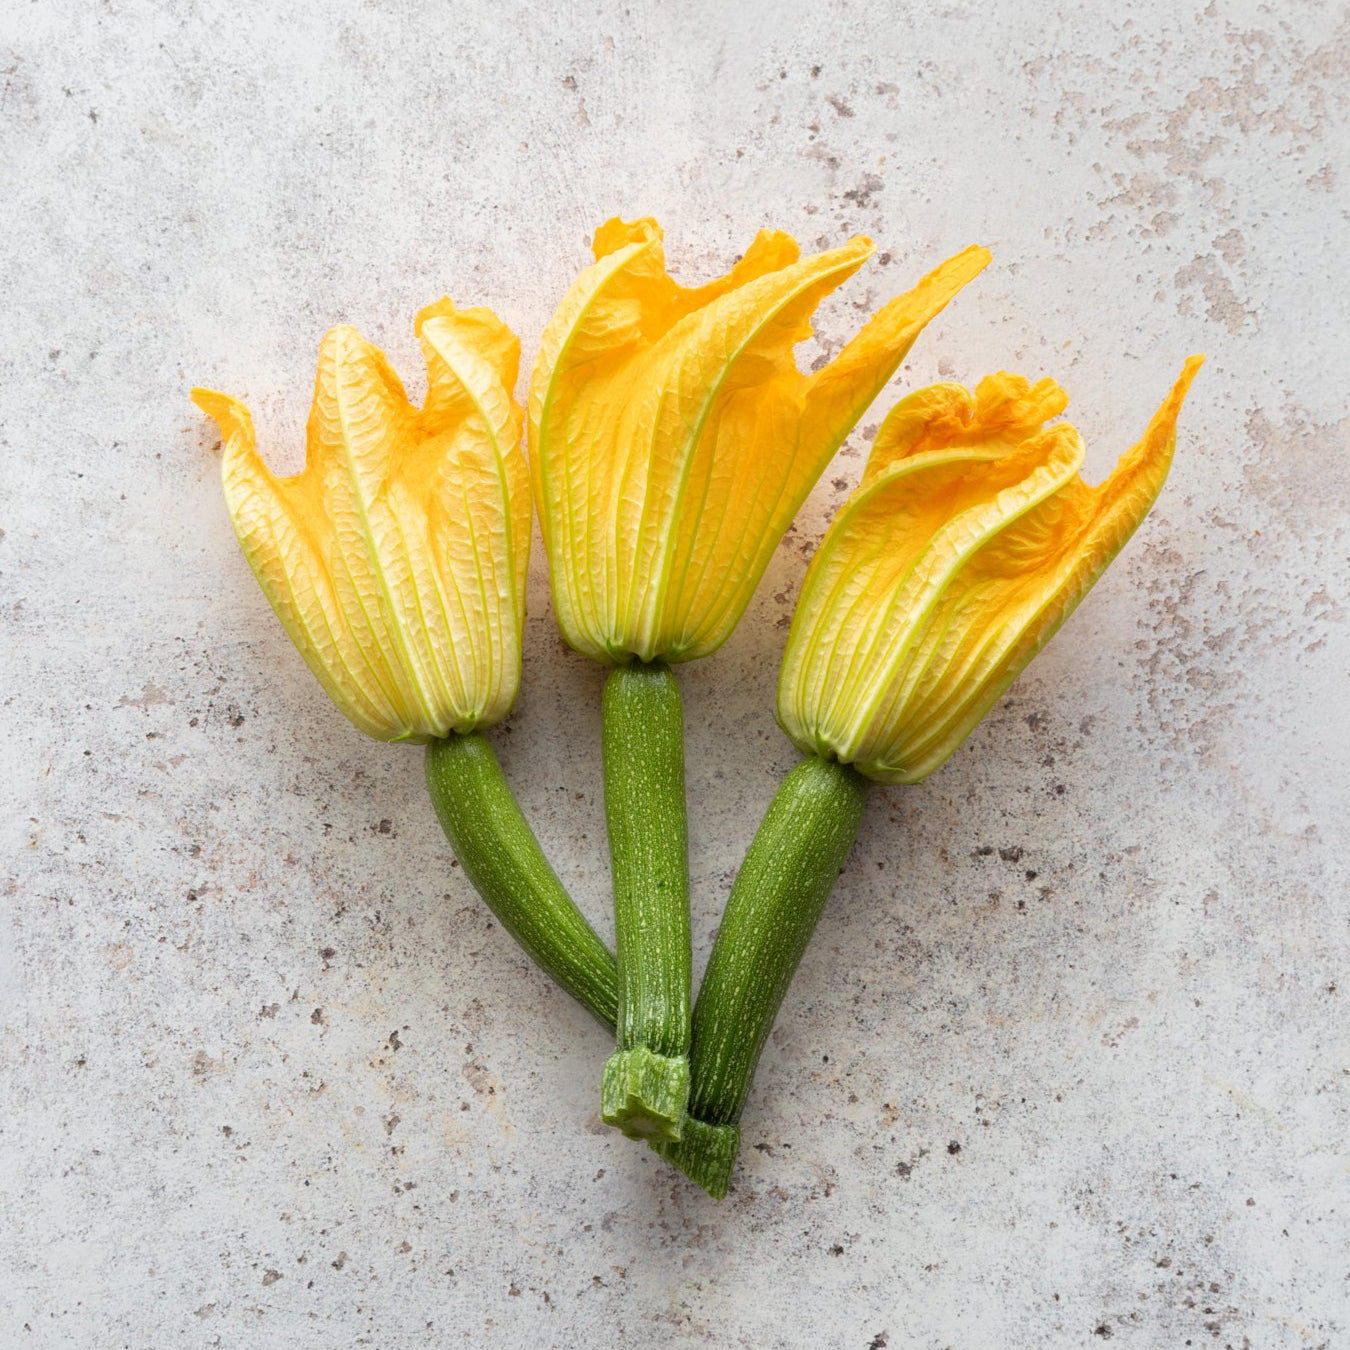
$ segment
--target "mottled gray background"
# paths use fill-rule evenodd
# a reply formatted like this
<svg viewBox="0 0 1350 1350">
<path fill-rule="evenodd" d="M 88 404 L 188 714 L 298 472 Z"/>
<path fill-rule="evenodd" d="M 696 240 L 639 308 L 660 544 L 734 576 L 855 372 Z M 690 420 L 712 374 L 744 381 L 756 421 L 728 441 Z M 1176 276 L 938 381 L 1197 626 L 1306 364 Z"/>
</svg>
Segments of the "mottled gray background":
<svg viewBox="0 0 1350 1350">
<path fill-rule="evenodd" d="M 13 0 L 0 11 L 0 388 L 5 844 L 0 870 L 0 1346 L 686 1345 L 765 1347 L 1340 1347 L 1350 1344 L 1347 521 L 1347 12 L 1335 3 L 938 4 L 858 0 L 494 5 Z M 824 247 L 867 231 L 883 254 L 826 307 L 804 362 L 837 348 L 866 312 L 968 241 L 990 244 L 997 261 L 930 329 L 866 426 L 906 387 L 1008 367 L 1065 382 L 1097 477 L 1138 434 L 1190 350 L 1207 350 L 1162 504 L 1090 599 L 963 750 L 922 788 L 876 791 L 856 850 L 765 1052 L 733 1196 L 719 1206 L 597 1121 L 604 1035 L 520 959 L 451 864 L 423 793 L 419 753 L 366 741 L 329 706 L 269 612 L 235 547 L 219 495 L 215 430 L 186 401 L 195 381 L 247 397 L 274 465 L 297 468 L 318 338 L 339 320 L 358 324 L 421 390 L 412 314 L 439 294 L 494 306 L 523 336 L 527 363 L 597 224 L 613 213 L 658 215 L 681 278 L 721 272 L 764 224 Z M 700 969 L 737 861 L 793 752 L 771 716 L 776 664 L 805 557 L 861 468 L 861 432 L 821 483 L 732 642 L 686 675 L 696 963 Z M 599 670 L 561 648 L 535 551 L 524 695 L 494 742 L 549 852 L 605 933 L 610 931 L 597 751 Z"/>
</svg>

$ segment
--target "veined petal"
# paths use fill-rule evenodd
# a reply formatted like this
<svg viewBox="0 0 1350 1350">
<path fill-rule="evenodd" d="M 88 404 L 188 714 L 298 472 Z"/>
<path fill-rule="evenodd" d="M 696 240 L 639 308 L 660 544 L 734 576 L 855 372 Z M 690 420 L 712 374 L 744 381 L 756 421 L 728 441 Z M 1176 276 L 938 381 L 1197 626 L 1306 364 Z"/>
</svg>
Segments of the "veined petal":
<svg viewBox="0 0 1350 1350">
<path fill-rule="evenodd" d="M 665 272 L 661 233 L 654 221 L 614 222 L 603 225 L 596 238 L 597 262 L 580 275 L 545 331 L 530 388 L 531 467 L 560 625 L 572 646 L 602 660 L 625 659 L 642 645 L 642 618 L 632 619 L 634 573 L 650 563 L 625 552 L 623 532 L 640 534 L 654 430 L 673 396 L 684 414 L 698 417 L 690 402 L 710 397 L 710 386 L 725 375 L 730 353 L 724 349 L 712 370 L 681 366 L 695 344 L 735 339 L 717 327 L 728 322 L 720 306 L 745 307 L 743 292 L 796 265 L 797 248 L 787 236 L 763 231 L 731 274 L 699 288 L 680 288 Z M 758 296 L 760 306 L 772 308 L 772 296 Z"/>
<path fill-rule="evenodd" d="M 331 330 L 321 342 L 315 389 L 308 422 L 306 469 L 293 483 L 293 501 L 311 517 L 327 519 L 326 559 L 344 627 L 360 650 L 384 654 L 380 661 L 399 730 L 391 739 L 412 737 L 437 697 L 421 665 L 414 660 L 405 632 L 396 624 L 393 596 L 410 565 L 381 495 L 396 469 L 400 448 L 416 436 L 416 415 L 399 380 L 382 353 L 347 324 Z"/>
<path fill-rule="evenodd" d="M 614 524 L 620 560 L 618 614 L 624 632 L 636 638 L 636 655 L 677 660 L 696 654 L 699 637 L 692 599 L 702 581 L 710 582 L 714 600 L 730 591 L 743 595 L 742 610 L 759 577 L 718 567 L 715 549 L 729 513 L 740 523 L 764 491 L 789 478 L 800 442 L 795 432 L 807 381 L 792 358 L 795 345 L 811 335 L 810 317 L 823 298 L 857 270 L 873 251 L 870 241 L 859 238 L 846 247 L 791 264 L 720 296 L 673 327 L 663 340 L 632 365 L 627 407 L 640 410 L 615 448 L 621 466 Z"/>
<path fill-rule="evenodd" d="M 520 340 L 493 311 L 485 307 L 457 308 L 448 296 L 421 308 L 413 323 L 428 366 L 428 395 L 423 407 L 424 420 L 455 406 L 464 384 L 461 368 L 482 371 L 473 381 L 474 388 L 491 403 L 507 402 L 519 376 Z M 520 420 L 520 410 L 514 407 L 511 415 Z"/>
<path fill-rule="evenodd" d="M 545 546 L 549 556 L 551 589 L 560 627 L 571 645 L 597 659 L 608 660 L 595 589 L 604 580 L 590 568 L 589 547 L 592 514 L 612 497 L 612 464 L 588 443 L 576 405 L 591 380 L 613 369 L 645 341 L 644 325 L 655 332 L 670 309 L 675 287 L 665 274 L 661 231 L 654 221 L 641 220 L 630 226 L 611 220 L 596 236 L 597 261 L 576 280 L 543 333 L 529 394 L 530 472 Z"/>
<path fill-rule="evenodd" d="M 247 409 L 223 395 L 194 390 L 196 402 L 219 421 L 227 440 L 223 469 L 226 497 L 244 552 L 288 632 L 338 707 L 364 731 L 384 740 L 424 740 L 489 724 L 508 712 L 518 686 L 529 525 L 527 474 L 519 442 L 522 412 L 510 399 L 520 348 L 509 331 L 487 310 L 459 311 L 446 299 L 422 312 L 418 324 L 430 370 L 427 407 L 414 409 L 383 355 L 348 327 L 333 330 L 323 341 L 309 424 L 306 470 L 291 479 L 277 480 L 258 457 Z"/>
<path fill-rule="evenodd" d="M 924 667 L 917 662 L 947 593 L 982 546 L 1072 480 L 1084 457 L 1081 441 L 1071 427 L 1062 425 L 1029 439 L 1009 456 L 972 447 L 930 452 L 901 461 L 856 492 L 834 521 L 804 580 L 779 682 L 782 715 L 813 726 L 812 742 L 851 762 L 858 758 L 868 732 L 886 724 Z"/>
<path fill-rule="evenodd" d="M 330 528 L 321 512 L 318 517 L 288 490 L 300 479 L 277 480 L 258 455 L 252 417 L 244 403 L 216 391 L 196 387 L 190 392 L 194 402 L 218 423 L 224 439 L 222 477 L 226 501 L 242 551 L 275 613 L 327 693 L 360 729 L 374 736 L 397 716 L 386 672 L 377 652 L 354 643 L 342 617 L 321 545 Z"/>
<path fill-rule="evenodd" d="M 450 697 L 456 724 L 496 722 L 510 710 L 519 681 L 530 529 L 529 476 L 520 443 L 523 412 L 509 394 L 518 373 L 519 341 L 489 310 L 455 311 L 448 298 L 420 312 L 417 329 L 428 361 L 429 385 L 419 457 L 408 459 L 398 481 L 413 506 L 408 518 L 426 524 L 423 555 L 431 562 L 419 601 L 432 654 L 449 653 Z"/>
<path fill-rule="evenodd" d="M 660 253 L 665 308 L 651 307 L 648 312 L 649 325 L 643 331 L 653 341 L 680 318 L 701 308 L 722 295 L 735 290 L 762 276 L 796 263 L 800 258 L 800 249 L 795 240 L 784 232 L 764 229 L 758 232 L 746 252 L 725 275 L 697 287 L 685 288 L 664 273 L 664 251 Z M 634 243 L 646 243 L 653 235 L 663 243 L 664 236 L 658 224 L 649 218 L 629 223 L 615 217 L 598 229 L 594 239 L 593 251 L 598 261 Z"/>
<path fill-rule="evenodd" d="M 665 274 L 660 229 L 651 221 L 611 221 L 596 234 L 597 263 L 579 277 L 546 331 L 530 388 L 531 475 L 542 524 L 560 627 L 572 646 L 600 660 L 691 659 L 716 649 L 737 623 L 784 529 L 858 415 L 893 372 L 921 327 L 988 259 L 983 250 L 968 250 L 883 311 L 826 371 L 807 377 L 797 369 L 792 349 L 810 334 L 810 317 L 823 298 L 863 264 L 873 246 L 862 237 L 837 250 L 801 260 L 788 236 L 763 231 L 731 273 L 700 288 L 681 288 Z"/>
<path fill-rule="evenodd" d="M 992 255 L 982 246 L 970 246 L 926 275 L 914 288 L 890 301 L 880 309 L 834 359 L 813 377 L 803 427 L 803 439 L 829 449 L 820 471 L 894 373 L 928 323 L 991 261 Z"/>
<path fill-rule="evenodd" d="M 697 572 L 691 570 L 675 604 L 685 621 L 683 660 L 713 652 L 732 633 L 761 578 L 777 544 L 853 426 L 894 373 L 925 326 L 991 259 L 987 250 L 972 246 L 941 265 L 910 291 L 889 301 L 828 365 L 810 377 L 798 376 L 789 399 L 759 401 L 719 420 L 724 490 L 707 498 L 721 510 L 719 528 L 706 549 L 706 561 Z M 744 454 L 746 444 L 764 449 L 758 457 Z M 727 576 L 741 578 L 739 586 L 726 586 Z"/>
<path fill-rule="evenodd" d="M 944 762 L 1061 626 L 1128 541 L 1154 504 L 1171 467 L 1180 407 L 1205 358 L 1192 355 L 1140 441 L 1126 452 L 1105 482 L 1092 488 L 1079 478 L 973 560 L 970 576 L 953 604 L 978 604 L 986 618 L 981 642 L 971 642 L 945 692 L 933 687 L 913 708 L 913 724 L 904 743 L 898 743 L 888 752 L 891 763 L 903 760 L 923 777 Z"/>
<path fill-rule="evenodd" d="M 992 453 L 1011 452 L 1019 443 L 1066 409 L 1069 396 L 1051 379 L 1039 380 L 1034 386 L 1024 377 L 1004 371 L 984 378 L 973 392 L 958 384 L 937 384 L 912 394 L 892 408 L 879 431 L 868 459 L 863 482 L 864 486 L 901 459 L 932 450 L 974 446 Z"/>
<path fill-rule="evenodd" d="M 1063 393 L 1048 380 L 1036 385 L 1006 374 L 983 382 L 973 396 L 950 385 L 927 390 L 898 406 L 881 433 L 863 485 L 837 517 L 808 572 L 780 678 L 779 716 L 789 735 L 803 748 L 838 756 L 883 782 L 918 782 L 946 759 L 1074 608 L 1151 508 L 1170 466 L 1179 408 L 1203 358 L 1192 357 L 1144 436 L 1101 487 L 1089 488 L 1076 474 L 1082 446 L 1067 423 L 1039 431 L 1041 416 L 1063 409 Z"/>
</svg>

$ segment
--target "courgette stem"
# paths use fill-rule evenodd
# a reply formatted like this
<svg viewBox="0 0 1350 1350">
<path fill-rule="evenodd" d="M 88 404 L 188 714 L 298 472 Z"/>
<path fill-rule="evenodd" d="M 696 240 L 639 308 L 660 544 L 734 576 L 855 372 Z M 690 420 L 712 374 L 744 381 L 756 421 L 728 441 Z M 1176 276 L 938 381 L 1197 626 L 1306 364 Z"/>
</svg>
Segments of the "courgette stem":
<svg viewBox="0 0 1350 1350">
<path fill-rule="evenodd" d="M 676 678 L 665 664 L 636 662 L 615 669 L 607 678 L 602 701 L 602 744 L 606 816 L 612 865 L 619 997 L 616 1050 L 606 1064 L 602 1087 L 602 1118 L 633 1139 L 679 1140 L 689 1091 L 691 964 L 682 700 Z"/>
<path fill-rule="evenodd" d="M 519 807 L 489 742 L 479 733 L 458 734 L 428 743 L 425 765 L 428 790 L 440 823 L 462 868 L 498 920 L 535 963 L 604 1025 L 614 1028 L 619 1010 L 618 979 L 615 959 L 572 900 L 543 853 Z"/>
<path fill-rule="evenodd" d="M 855 839 L 863 815 L 868 780 L 850 766 L 809 755 L 788 774 L 765 815 L 733 885 L 692 1015 L 691 1096 L 682 1140 L 652 1147 L 717 1199 L 725 1198 L 739 1145 L 739 1124 L 759 1058 L 789 985 Z"/>
</svg>

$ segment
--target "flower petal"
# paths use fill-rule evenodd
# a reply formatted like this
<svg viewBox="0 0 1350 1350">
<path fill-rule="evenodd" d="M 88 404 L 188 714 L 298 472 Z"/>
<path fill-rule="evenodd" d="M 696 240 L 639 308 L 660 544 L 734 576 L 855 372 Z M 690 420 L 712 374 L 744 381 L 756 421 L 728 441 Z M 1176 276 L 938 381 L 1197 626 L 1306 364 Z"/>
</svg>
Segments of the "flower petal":
<svg viewBox="0 0 1350 1350">
<path fill-rule="evenodd" d="M 891 758 L 923 776 L 944 761 L 1064 623 L 1145 518 L 1165 482 L 1175 448 L 1176 424 L 1183 401 L 1205 358 L 1192 355 L 1140 441 L 1125 453 L 1108 479 L 1094 489 L 1076 478 L 1068 489 L 1030 515 L 976 558 L 953 605 L 968 604 L 976 597 L 985 620 L 982 641 L 967 640 L 968 651 L 953 658 L 947 699 L 915 700 L 913 729 L 904 747 L 891 750 Z"/>
<path fill-rule="evenodd" d="M 988 250 L 974 246 L 946 261 L 908 292 L 887 303 L 833 361 L 811 377 L 803 377 L 796 396 L 775 406 L 762 403 L 752 411 L 752 425 L 728 425 L 724 457 L 733 475 L 725 491 L 727 525 L 700 576 L 701 588 L 681 594 L 680 609 L 702 617 L 699 628 L 686 634 L 685 660 L 714 651 L 734 630 L 785 531 L 856 422 L 896 370 L 925 326 L 990 261 Z M 740 449 L 748 443 L 778 449 L 766 465 L 757 465 Z M 728 575 L 743 579 L 739 586 L 729 587 L 721 582 Z M 794 452 L 789 461 L 784 448 L 791 442 Z"/>
<path fill-rule="evenodd" d="M 508 712 L 518 687 L 530 510 L 526 467 L 520 444 L 522 410 L 510 399 L 520 352 L 515 336 L 487 310 L 457 311 L 448 298 L 424 310 L 417 321 L 429 369 L 427 406 L 415 409 L 383 354 L 348 326 L 332 330 L 322 343 L 303 473 L 277 480 L 258 457 L 247 408 L 223 395 L 194 390 L 197 403 L 220 421 L 227 442 L 223 469 L 226 497 L 245 555 L 288 632 L 333 700 L 359 728 L 383 740 L 423 740 L 492 723 Z"/>
<path fill-rule="evenodd" d="M 397 481 L 409 522 L 426 522 L 419 552 L 429 563 L 421 589 L 420 608 L 432 653 L 440 653 L 453 677 L 450 697 L 460 723 L 497 721 L 508 712 L 518 687 L 530 532 L 529 476 L 520 443 L 523 412 L 509 396 L 518 371 L 519 341 L 489 310 L 456 311 L 447 300 L 420 313 L 417 328 L 428 361 L 429 384 L 418 461 L 409 460 Z M 440 421 L 453 410 L 454 420 Z"/>
<path fill-rule="evenodd" d="M 838 447 L 864 411 L 881 392 L 928 323 L 991 262 L 992 254 L 982 246 L 969 246 L 926 275 L 914 288 L 886 303 L 845 347 L 836 359 L 816 374 L 812 381 L 809 409 L 803 425 L 803 436 L 824 446 Z"/>
<path fill-rule="evenodd" d="M 864 476 L 865 485 L 900 459 L 933 450 L 968 445 L 1005 453 L 1067 408 L 1068 395 L 1052 379 L 1044 379 L 1033 385 L 1023 376 L 1003 372 L 983 378 L 974 393 L 957 384 L 938 384 L 916 392 L 892 408 L 877 435 Z"/>
<path fill-rule="evenodd" d="M 398 716 L 386 673 L 375 652 L 352 641 L 341 612 L 324 553 L 323 540 L 330 531 L 325 517 L 308 512 L 289 489 L 300 479 L 277 480 L 258 455 L 252 417 L 243 403 L 215 391 L 194 387 L 192 400 L 219 424 L 225 441 L 222 474 L 226 501 L 242 551 L 277 616 L 327 693 L 359 728 L 376 737 Z"/>
<path fill-rule="evenodd" d="M 618 614 L 625 633 L 636 639 L 635 652 L 643 658 L 691 659 L 718 644 L 700 630 L 698 597 L 713 601 L 733 591 L 745 607 L 760 572 L 731 571 L 739 538 L 767 493 L 792 480 L 801 445 L 796 433 L 807 378 L 797 369 L 792 349 L 811 334 L 810 317 L 823 298 L 863 264 L 873 247 L 859 238 L 844 248 L 812 257 L 757 278 L 686 317 L 630 368 L 626 407 L 632 414 L 613 450 L 619 467 L 614 523 L 620 561 Z"/>
<path fill-rule="evenodd" d="M 1035 385 L 1006 373 L 982 382 L 973 395 L 954 386 L 937 386 L 899 404 L 881 431 L 863 484 L 837 516 L 809 569 L 785 655 L 779 690 L 779 719 L 800 748 L 850 761 L 871 777 L 888 782 L 918 782 L 946 759 L 1074 608 L 1148 512 L 1168 472 L 1180 406 L 1203 359 L 1192 357 L 1146 433 L 1102 486 L 1090 489 L 1077 475 L 1083 448 L 1075 430 L 1064 422 L 1040 431 L 1041 420 L 1062 410 L 1065 396 L 1050 380 Z"/>
<path fill-rule="evenodd" d="M 1075 430 L 1065 424 L 1030 438 L 1009 456 L 968 446 L 902 459 L 881 476 L 862 486 L 838 514 L 810 567 L 799 600 L 780 679 L 780 715 L 803 732 L 809 724 L 811 744 L 849 761 L 859 760 L 878 729 L 889 727 L 925 668 L 931 636 L 941 629 L 945 594 L 959 582 L 970 559 L 1003 530 L 1074 479 L 1084 452 Z"/>
<path fill-rule="evenodd" d="M 873 245 L 861 237 L 838 249 L 801 260 L 788 236 L 764 231 L 729 275 L 697 288 L 680 288 L 665 273 L 661 233 L 654 221 L 613 221 L 596 233 L 596 263 L 579 277 L 545 332 L 530 391 L 531 475 L 545 539 L 559 624 L 571 646 L 602 661 L 691 659 L 714 650 L 733 630 L 791 518 L 861 411 L 893 372 L 922 326 L 989 258 L 983 250 L 968 250 L 883 310 L 828 368 L 811 377 L 797 369 L 793 348 L 811 333 L 810 318 L 822 299 L 866 261 Z"/>
</svg>

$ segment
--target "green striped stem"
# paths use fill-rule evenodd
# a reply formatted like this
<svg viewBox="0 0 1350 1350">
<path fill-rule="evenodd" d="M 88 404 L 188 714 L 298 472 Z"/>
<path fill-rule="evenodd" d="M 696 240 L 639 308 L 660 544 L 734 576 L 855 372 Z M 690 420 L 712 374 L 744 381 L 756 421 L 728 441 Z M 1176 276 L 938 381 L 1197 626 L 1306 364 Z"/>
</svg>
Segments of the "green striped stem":
<svg viewBox="0 0 1350 1350">
<path fill-rule="evenodd" d="M 726 1195 L 740 1140 L 739 1123 L 759 1058 L 788 987 L 854 841 L 865 807 L 867 780 L 850 766 L 809 756 L 789 773 L 768 809 L 734 883 L 698 995 L 693 1020 L 691 1093 L 683 1136 L 679 1142 L 652 1144 L 658 1152 L 718 1200 Z"/>
<path fill-rule="evenodd" d="M 489 742 L 476 732 L 429 742 L 426 757 L 426 777 L 429 794 L 443 829 L 462 868 L 498 920 L 534 962 L 604 1025 L 615 1027 L 619 1003 L 616 961 L 563 887 L 522 814 Z"/>
<path fill-rule="evenodd" d="M 691 964 L 682 702 L 676 678 L 665 664 L 635 662 L 615 669 L 607 679 L 602 702 L 602 743 L 606 813 L 612 865 L 619 986 L 617 1047 L 605 1066 L 602 1087 L 602 1118 L 632 1139 L 679 1140 L 689 1091 Z"/>
</svg>

